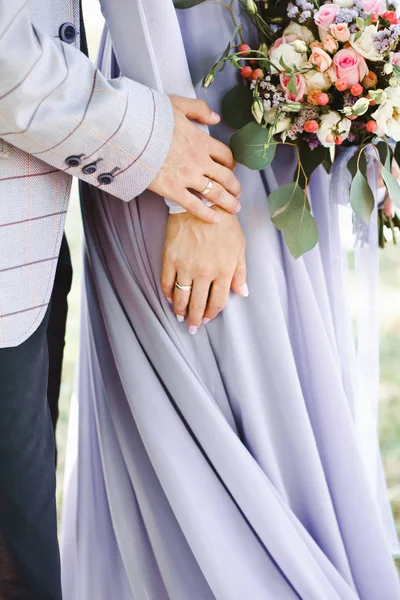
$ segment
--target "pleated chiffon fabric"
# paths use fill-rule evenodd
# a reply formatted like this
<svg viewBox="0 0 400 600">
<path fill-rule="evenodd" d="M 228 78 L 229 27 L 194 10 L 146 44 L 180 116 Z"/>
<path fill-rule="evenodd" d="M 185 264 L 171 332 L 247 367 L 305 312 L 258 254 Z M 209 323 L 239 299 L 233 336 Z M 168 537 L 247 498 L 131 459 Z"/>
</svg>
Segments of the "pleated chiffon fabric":
<svg viewBox="0 0 400 600">
<path fill-rule="evenodd" d="M 294 154 L 282 148 L 270 169 L 258 174 L 239 166 L 236 172 L 243 186 L 240 220 L 247 239 L 249 299 L 232 296 L 223 314 L 193 337 L 178 323 L 159 286 L 162 250 L 168 212 L 163 200 L 147 192 L 127 205 L 92 188 L 84 190 L 85 270 L 78 393 L 79 407 L 79 442 L 76 460 L 71 456 L 63 519 L 63 583 L 65 600 L 244 600 L 398 600 L 400 589 L 380 514 L 369 485 L 354 426 L 354 354 L 346 305 L 337 207 L 328 202 L 329 178 L 322 168 L 312 177 L 311 201 L 322 239 L 318 248 L 295 262 L 269 219 L 267 194 L 279 184 L 290 182 L 294 167 Z M 228 39 L 232 25 L 219 5 L 209 2 L 179 16 L 193 82 L 197 85 Z M 234 83 L 229 69 L 205 96 L 213 109 L 218 110 L 225 90 Z M 230 132 L 221 124 L 211 134 L 226 141 Z"/>
</svg>

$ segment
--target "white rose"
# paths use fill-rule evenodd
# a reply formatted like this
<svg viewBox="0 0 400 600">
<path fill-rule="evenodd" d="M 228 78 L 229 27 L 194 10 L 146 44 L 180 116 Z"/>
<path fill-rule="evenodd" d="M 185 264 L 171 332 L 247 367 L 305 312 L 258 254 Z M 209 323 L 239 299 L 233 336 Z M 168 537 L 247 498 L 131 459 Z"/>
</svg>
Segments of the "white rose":
<svg viewBox="0 0 400 600">
<path fill-rule="evenodd" d="M 332 3 L 336 4 L 342 8 L 352 8 L 354 5 L 354 0 L 334 0 L 334 2 Z"/>
<path fill-rule="evenodd" d="M 308 46 L 315 41 L 315 39 L 310 29 L 304 26 L 297 24 L 299 23 L 292 22 L 283 32 L 282 36 L 287 37 L 291 35 L 295 35 L 297 39 L 304 41 Z"/>
<path fill-rule="evenodd" d="M 315 89 L 319 89 L 323 91 L 328 90 L 332 85 L 331 79 L 329 77 L 326 72 L 322 72 L 314 70 L 311 70 L 303 75 L 305 79 L 308 90 Z"/>
<path fill-rule="evenodd" d="M 329 142 L 327 140 L 328 136 L 336 137 L 338 135 L 342 136 L 343 140 L 347 139 L 351 126 L 351 122 L 348 118 L 343 118 L 340 114 L 334 111 L 330 111 L 330 112 L 320 117 L 320 127 L 316 134 L 322 146 L 327 147 L 335 147 L 335 141 Z"/>
<path fill-rule="evenodd" d="M 298 52 L 302 54 L 306 53 L 308 48 L 304 41 L 300 40 L 295 40 L 293 43 L 293 48 L 294 48 L 296 52 Z"/>
<path fill-rule="evenodd" d="M 376 133 L 379 137 L 388 136 L 398 143 L 400 140 L 400 87 L 391 87 L 384 90 L 387 94 L 387 101 L 379 106 L 379 107 L 372 115 L 378 126 Z"/>
<path fill-rule="evenodd" d="M 365 29 L 362 35 L 355 41 L 355 33 L 350 38 L 350 43 L 353 48 L 362 56 L 367 59 L 375 62 L 382 59 L 379 53 L 374 46 L 374 35 L 377 35 L 378 27 L 375 25 L 368 25 Z"/>
<path fill-rule="evenodd" d="M 271 49 L 269 58 L 273 64 L 276 68 L 272 67 L 272 71 L 276 73 L 276 69 L 279 71 L 285 71 L 285 69 L 280 63 L 281 58 L 288 67 L 301 66 L 305 63 L 307 59 L 306 55 L 300 53 L 295 50 L 292 44 L 283 43 L 279 46 Z"/>
</svg>

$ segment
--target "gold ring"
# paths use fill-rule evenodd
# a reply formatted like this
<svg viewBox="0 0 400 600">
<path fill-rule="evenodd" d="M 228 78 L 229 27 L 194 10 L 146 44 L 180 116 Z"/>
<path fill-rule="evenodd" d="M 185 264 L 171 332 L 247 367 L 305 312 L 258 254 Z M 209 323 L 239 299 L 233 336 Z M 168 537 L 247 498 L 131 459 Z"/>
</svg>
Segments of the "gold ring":
<svg viewBox="0 0 400 600">
<path fill-rule="evenodd" d="M 192 285 L 184 285 L 177 282 L 176 281 L 175 287 L 180 290 L 183 291 L 187 292 L 191 292 L 192 288 Z"/>
<path fill-rule="evenodd" d="M 200 192 L 201 195 L 206 196 L 211 192 L 214 184 L 214 181 L 210 179 L 208 179 L 208 182 L 206 186 L 202 192 Z"/>
</svg>

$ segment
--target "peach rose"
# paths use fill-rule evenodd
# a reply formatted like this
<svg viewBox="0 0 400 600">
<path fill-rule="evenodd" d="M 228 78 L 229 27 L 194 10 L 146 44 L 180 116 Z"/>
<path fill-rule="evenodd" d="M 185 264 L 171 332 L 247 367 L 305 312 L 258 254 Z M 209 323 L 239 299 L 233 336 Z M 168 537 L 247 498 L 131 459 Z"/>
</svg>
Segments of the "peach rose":
<svg viewBox="0 0 400 600">
<path fill-rule="evenodd" d="M 280 83 L 283 90 L 285 94 L 285 97 L 288 102 L 299 102 L 303 101 L 304 96 L 306 92 L 306 83 L 303 75 L 299 74 L 298 73 L 295 77 L 296 95 L 289 91 L 288 87 L 287 87 L 291 78 L 290 76 L 286 75 L 286 73 L 280 73 Z"/>
<path fill-rule="evenodd" d="M 362 81 L 369 71 L 368 67 L 363 57 L 357 53 L 353 48 L 339 50 L 333 60 L 333 66 L 335 75 L 337 79 L 345 79 L 348 85 L 348 89 L 352 87 L 353 85 Z"/>
<path fill-rule="evenodd" d="M 283 36 L 277 39 L 273 45 L 272 47 L 271 45 L 270 51 L 280 47 L 283 44 L 289 44 L 293 42 L 297 39 L 295 35 L 289 35 L 287 36 Z"/>
<path fill-rule="evenodd" d="M 325 51 L 329 52 L 330 54 L 334 54 L 338 49 L 338 43 L 331 35 L 327 35 L 324 39 L 323 42 L 323 46 Z"/>
<path fill-rule="evenodd" d="M 360 0 L 360 2 L 364 11 L 368 14 L 373 13 L 377 13 L 378 15 L 382 15 L 387 10 L 386 3 L 385 1 L 381 0 Z"/>
<path fill-rule="evenodd" d="M 340 23 L 338 24 L 332 24 L 330 27 L 331 33 L 334 38 L 340 42 L 344 43 L 348 41 L 350 38 L 350 32 L 347 23 Z"/>
<path fill-rule="evenodd" d="M 340 10 L 340 7 L 336 4 L 324 4 L 318 11 L 314 16 L 314 20 L 318 27 L 319 31 L 320 38 L 323 39 L 329 31 L 330 26 L 334 23 L 336 16 Z"/>
<path fill-rule="evenodd" d="M 329 55 L 325 50 L 318 48 L 313 48 L 312 53 L 310 57 L 310 63 L 317 67 L 319 71 L 324 72 L 330 67 L 332 63 L 332 59 Z"/>
</svg>

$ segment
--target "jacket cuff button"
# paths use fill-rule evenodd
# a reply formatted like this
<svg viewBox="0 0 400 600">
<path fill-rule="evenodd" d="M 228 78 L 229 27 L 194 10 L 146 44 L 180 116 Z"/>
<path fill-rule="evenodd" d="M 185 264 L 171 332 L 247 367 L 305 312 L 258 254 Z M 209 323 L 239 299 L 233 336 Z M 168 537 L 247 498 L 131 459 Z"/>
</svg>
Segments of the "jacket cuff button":
<svg viewBox="0 0 400 600">
<path fill-rule="evenodd" d="M 62 24 L 59 31 L 59 36 L 62 41 L 68 44 L 73 44 L 77 36 L 77 32 L 75 26 L 71 23 L 67 22 L 63 24 Z"/>
<path fill-rule="evenodd" d="M 82 161 L 80 156 L 71 156 L 67 158 L 65 162 L 70 167 L 77 167 L 81 165 Z"/>
<path fill-rule="evenodd" d="M 97 170 L 96 164 L 94 163 L 92 163 L 87 165 L 82 168 L 82 173 L 85 175 L 90 175 L 94 174 Z"/>
<path fill-rule="evenodd" d="M 102 185 L 110 185 L 114 180 L 114 176 L 110 173 L 103 173 L 105 174 L 101 174 L 98 178 L 99 183 Z"/>
</svg>

